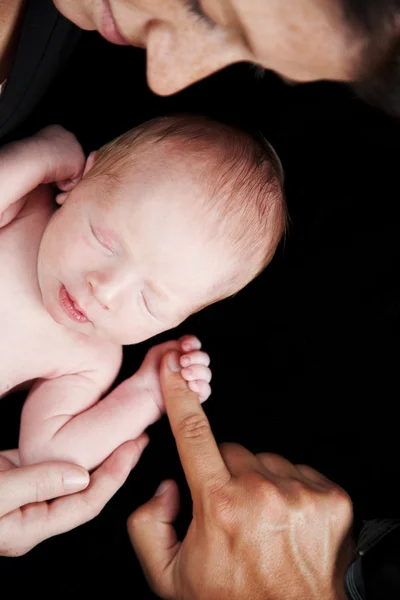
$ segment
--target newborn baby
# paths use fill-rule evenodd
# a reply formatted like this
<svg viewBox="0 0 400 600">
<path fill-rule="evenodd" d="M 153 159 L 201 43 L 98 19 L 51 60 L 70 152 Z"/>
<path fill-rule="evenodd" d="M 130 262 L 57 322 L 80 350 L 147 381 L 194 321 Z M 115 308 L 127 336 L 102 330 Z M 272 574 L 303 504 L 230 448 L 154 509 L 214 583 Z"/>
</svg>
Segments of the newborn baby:
<svg viewBox="0 0 400 600">
<path fill-rule="evenodd" d="M 200 341 L 192 335 L 151 348 L 138 372 L 107 394 L 121 367 L 122 345 L 138 343 L 182 323 L 189 315 L 240 290 L 270 262 L 284 230 L 286 217 L 279 160 L 266 141 L 203 117 L 175 116 L 154 119 L 123 135 L 88 157 L 81 181 L 59 183 L 59 188 L 69 190 L 57 197 L 61 207 L 56 209 L 54 187 L 45 183 L 59 179 L 60 165 L 85 160 L 75 136 L 58 126 L 52 126 L 27 139 L 3 147 L 0 152 L 0 178 L 2 190 L 0 201 L 0 396 L 26 382 L 31 388 L 21 415 L 19 452 L 22 465 L 48 460 L 67 460 L 92 470 L 125 441 L 136 438 L 163 413 L 163 402 L 158 375 L 161 356 L 172 347 L 181 352 L 182 375 L 203 402 L 210 394 L 209 356 L 200 351 Z"/>
</svg>

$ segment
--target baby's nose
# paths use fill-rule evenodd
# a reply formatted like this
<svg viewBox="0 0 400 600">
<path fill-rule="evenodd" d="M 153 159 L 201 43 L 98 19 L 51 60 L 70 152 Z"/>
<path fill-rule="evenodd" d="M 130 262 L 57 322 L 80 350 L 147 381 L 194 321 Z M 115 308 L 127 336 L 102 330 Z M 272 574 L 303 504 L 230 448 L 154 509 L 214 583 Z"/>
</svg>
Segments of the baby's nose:
<svg viewBox="0 0 400 600">
<path fill-rule="evenodd" d="M 86 280 L 91 294 L 104 309 L 114 312 L 118 312 L 124 305 L 129 304 L 140 284 L 140 277 L 130 267 L 124 268 L 113 269 L 109 271 L 88 273 Z"/>
<path fill-rule="evenodd" d="M 91 294 L 104 309 L 114 312 L 118 311 L 123 303 L 126 295 L 131 287 L 130 283 L 127 278 L 120 274 L 111 274 L 103 275 L 96 273 L 90 273 L 87 278 L 87 284 Z"/>
<path fill-rule="evenodd" d="M 103 285 L 95 285 L 90 281 L 88 282 L 89 292 L 101 306 L 104 310 L 110 310 L 110 307 L 113 303 L 113 299 L 107 291 L 106 287 Z"/>
</svg>

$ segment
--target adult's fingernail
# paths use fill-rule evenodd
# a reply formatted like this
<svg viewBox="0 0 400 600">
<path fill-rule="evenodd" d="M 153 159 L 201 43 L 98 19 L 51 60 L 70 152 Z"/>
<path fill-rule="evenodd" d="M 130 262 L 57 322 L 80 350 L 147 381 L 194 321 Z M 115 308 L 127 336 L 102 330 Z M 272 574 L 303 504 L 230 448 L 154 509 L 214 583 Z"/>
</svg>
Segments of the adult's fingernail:
<svg viewBox="0 0 400 600">
<path fill-rule="evenodd" d="M 160 496 L 165 493 L 169 486 L 169 483 L 165 481 L 161 483 L 157 489 L 154 495 L 156 498 L 156 496 Z"/>
<path fill-rule="evenodd" d="M 179 354 L 176 352 L 172 352 L 168 355 L 167 362 L 168 366 L 171 371 L 174 372 L 179 372 L 181 368 L 179 361 Z"/>
<path fill-rule="evenodd" d="M 89 475 L 86 471 L 77 469 L 75 470 L 70 470 L 65 472 L 63 476 L 64 489 L 67 491 L 78 491 L 86 488 L 88 484 L 90 479 Z"/>
</svg>

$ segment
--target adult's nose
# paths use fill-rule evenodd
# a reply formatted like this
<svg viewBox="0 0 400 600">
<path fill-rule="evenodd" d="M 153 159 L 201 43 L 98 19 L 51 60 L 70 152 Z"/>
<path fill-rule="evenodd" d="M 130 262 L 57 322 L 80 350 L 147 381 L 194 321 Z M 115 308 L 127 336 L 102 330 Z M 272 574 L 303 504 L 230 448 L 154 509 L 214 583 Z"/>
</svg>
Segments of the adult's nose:
<svg viewBox="0 0 400 600">
<path fill-rule="evenodd" d="M 147 78 L 150 88 L 159 95 L 169 95 L 175 93 L 232 63 L 251 60 L 250 54 L 238 32 L 233 29 L 218 27 L 212 27 L 197 21 L 188 21 L 187 26 L 174 26 L 171 22 L 155 21 L 149 25 L 146 39 L 147 53 Z"/>
</svg>

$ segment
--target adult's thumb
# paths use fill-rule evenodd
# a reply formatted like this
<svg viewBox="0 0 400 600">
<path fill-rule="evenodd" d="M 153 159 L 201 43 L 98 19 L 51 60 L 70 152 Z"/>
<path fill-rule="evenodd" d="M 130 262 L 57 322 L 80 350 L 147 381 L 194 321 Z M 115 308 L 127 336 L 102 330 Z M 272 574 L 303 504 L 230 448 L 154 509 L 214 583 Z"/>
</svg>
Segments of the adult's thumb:
<svg viewBox="0 0 400 600">
<path fill-rule="evenodd" d="M 127 522 L 128 533 L 132 544 L 150 587 L 161 597 L 174 597 L 174 584 L 173 571 L 175 567 L 176 560 L 181 544 L 178 540 L 173 524 L 179 511 L 179 491 L 177 485 L 174 481 L 169 480 L 161 483 L 154 496 L 130 515 Z"/>
<path fill-rule="evenodd" d="M 26 504 L 48 500 L 85 489 L 90 482 L 89 473 L 81 467 L 69 463 L 52 461 L 22 467 L 14 468 L 0 473 L 0 487 L 1 491 L 0 504 L 0 517 Z"/>
</svg>

